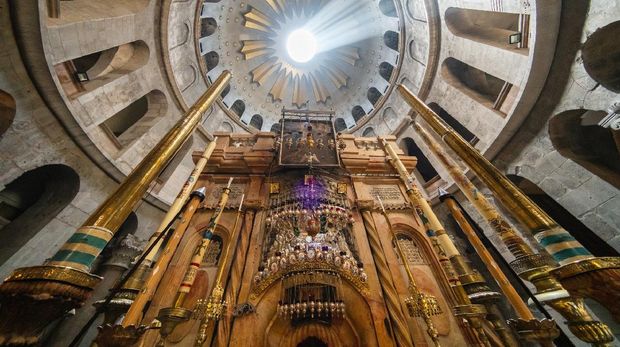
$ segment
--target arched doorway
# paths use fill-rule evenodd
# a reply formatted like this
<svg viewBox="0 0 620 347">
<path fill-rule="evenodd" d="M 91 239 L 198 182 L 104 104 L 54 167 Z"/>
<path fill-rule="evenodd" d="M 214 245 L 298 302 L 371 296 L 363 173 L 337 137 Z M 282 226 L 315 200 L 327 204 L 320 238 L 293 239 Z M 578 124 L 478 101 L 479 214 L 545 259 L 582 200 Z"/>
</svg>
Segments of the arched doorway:
<svg viewBox="0 0 620 347">
<path fill-rule="evenodd" d="M 316 337 L 312 336 L 310 336 L 298 344 L 297 347 L 328 347 L 328 344 L 327 344 L 320 339 Z"/>
<path fill-rule="evenodd" d="M 59 214 L 73 199 L 79 191 L 80 181 L 78 174 L 71 168 L 65 165 L 53 164 L 40 167 L 26 172 L 11 182 L 7 184 L 4 190 L 0 191 L 0 264 L 4 263 L 35 235 Z"/>
</svg>

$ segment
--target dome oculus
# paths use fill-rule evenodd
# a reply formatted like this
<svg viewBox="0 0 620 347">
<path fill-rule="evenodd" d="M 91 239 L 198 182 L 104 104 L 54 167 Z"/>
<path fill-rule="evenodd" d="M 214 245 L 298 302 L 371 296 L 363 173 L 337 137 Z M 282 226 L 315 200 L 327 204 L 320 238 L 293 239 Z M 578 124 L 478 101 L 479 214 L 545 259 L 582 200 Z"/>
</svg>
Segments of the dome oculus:
<svg viewBox="0 0 620 347">
<path fill-rule="evenodd" d="M 318 43 L 315 36 L 309 31 L 305 29 L 298 29 L 291 32 L 288 36 L 286 46 L 289 57 L 296 62 L 301 63 L 306 63 L 313 59 L 318 50 Z"/>
</svg>

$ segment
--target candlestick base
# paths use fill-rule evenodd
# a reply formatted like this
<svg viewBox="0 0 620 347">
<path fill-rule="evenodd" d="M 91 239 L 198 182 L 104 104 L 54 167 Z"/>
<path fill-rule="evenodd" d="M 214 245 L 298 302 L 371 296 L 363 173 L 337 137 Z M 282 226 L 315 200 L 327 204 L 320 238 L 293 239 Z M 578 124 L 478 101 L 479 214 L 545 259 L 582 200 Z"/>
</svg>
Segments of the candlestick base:
<svg viewBox="0 0 620 347">
<path fill-rule="evenodd" d="M 595 258 L 587 259 L 561 266 L 550 271 L 552 275 L 560 281 L 566 290 L 576 297 L 587 297 L 597 301 L 611 312 L 616 322 L 620 322 L 620 288 L 620 257 L 601 257 Z"/>
<path fill-rule="evenodd" d="M 161 323 L 160 334 L 163 340 L 173 332 L 177 325 L 190 319 L 193 311 L 182 307 L 170 307 L 168 308 L 164 308 L 160 310 L 157 318 Z"/>
<path fill-rule="evenodd" d="M 553 346 L 553 340 L 559 336 L 560 332 L 555 322 L 555 321 L 547 319 L 538 320 L 534 319 L 532 320 L 512 319 L 508 321 L 509 326 L 513 329 L 520 338 L 526 341 L 536 342 L 543 346 Z"/>
<path fill-rule="evenodd" d="M 0 285 L 0 346 L 9 345 L 33 345 L 39 343 L 41 335 L 47 325 L 61 317 L 70 310 L 81 306 L 87 300 L 96 284 L 100 281 L 101 277 L 75 269 L 57 266 L 36 266 L 17 269 Z"/>
<path fill-rule="evenodd" d="M 106 325 L 98 327 L 99 333 L 95 341 L 98 347 L 129 347 L 135 345 L 140 339 L 148 328 L 147 326 L 141 326 L 137 327 L 132 325 L 127 327 L 120 325 L 114 325 L 106 324 Z"/>
</svg>

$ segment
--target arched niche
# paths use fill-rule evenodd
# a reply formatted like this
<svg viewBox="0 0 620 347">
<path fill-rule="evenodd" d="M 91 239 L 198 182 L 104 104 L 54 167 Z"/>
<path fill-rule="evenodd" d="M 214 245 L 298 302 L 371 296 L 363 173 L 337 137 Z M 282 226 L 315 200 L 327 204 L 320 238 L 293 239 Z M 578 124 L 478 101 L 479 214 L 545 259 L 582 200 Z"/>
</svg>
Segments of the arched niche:
<svg viewBox="0 0 620 347">
<path fill-rule="evenodd" d="M 393 31 L 389 30 L 391 31 L 386 31 L 384 34 L 384 44 L 388 47 L 393 50 L 398 51 L 399 47 L 399 35 L 397 32 Z"/>
<path fill-rule="evenodd" d="M 565 111 L 550 118 L 549 125 L 549 135 L 554 148 L 565 157 L 574 161 L 599 177 L 620 188 L 620 131 L 602 127 L 597 124 L 608 114 L 604 111 L 598 111 L 582 109 Z"/>
<path fill-rule="evenodd" d="M 394 69 L 393 65 L 387 62 L 382 62 L 379 66 L 379 73 L 382 78 L 387 81 L 390 82 Z"/>
<path fill-rule="evenodd" d="M 367 93 L 367 98 L 371 103 L 374 107 L 377 104 L 383 95 L 377 88 L 373 87 L 370 87 Z"/>
<path fill-rule="evenodd" d="M 365 110 L 359 105 L 355 105 L 357 106 L 354 106 L 351 112 L 352 116 L 356 123 L 363 118 L 366 114 Z"/>
<path fill-rule="evenodd" d="M 8 93 L 0 89 L 0 138 L 9 129 L 15 117 L 16 111 L 16 103 L 14 98 Z"/>
<path fill-rule="evenodd" d="M 414 156 L 417 158 L 417 162 L 415 170 L 422 182 L 427 183 L 433 181 L 439 177 L 438 173 L 429 160 L 424 154 L 420 148 L 412 138 L 406 137 L 401 141 L 400 146 L 407 156 Z"/>
<path fill-rule="evenodd" d="M 363 131 L 362 136 L 365 137 L 376 137 L 377 135 L 373 127 L 368 127 Z"/>
<path fill-rule="evenodd" d="M 451 127 L 462 137 L 467 141 L 474 144 L 478 141 L 477 137 L 456 119 L 444 109 L 436 103 L 434 102 L 428 104 L 429 108 L 432 110 Z"/>
<path fill-rule="evenodd" d="M 0 193 L 0 265 L 5 262 L 51 221 L 74 199 L 80 188 L 80 177 L 71 167 L 60 164 L 51 164 L 28 171 L 6 185 Z"/>
<path fill-rule="evenodd" d="M 445 81 L 471 98 L 481 104 L 491 109 L 495 109 L 504 115 L 507 113 L 503 111 L 506 108 L 504 102 L 508 94 L 514 87 L 503 80 L 454 58 L 450 57 L 444 60 L 441 69 L 442 76 Z"/>
<path fill-rule="evenodd" d="M 224 121 L 225 122 L 222 122 L 218 128 L 218 132 L 232 133 L 234 130 L 233 126 L 228 122 Z"/>
<path fill-rule="evenodd" d="M 398 16 L 395 5 L 394 0 L 380 0 L 379 3 L 379 8 L 382 13 L 387 16 L 397 18 Z"/>
<path fill-rule="evenodd" d="M 452 34 L 485 44 L 508 50 L 515 51 L 515 45 L 509 44 L 509 36 L 519 33 L 519 14 L 494 11 L 487 11 L 463 8 L 449 7 L 445 13 L 445 23 Z M 526 49 L 522 50 L 516 50 L 518 52 L 528 53 Z"/>
<path fill-rule="evenodd" d="M 214 235 L 212 238 L 210 243 L 205 253 L 203 261 L 203 267 L 217 267 L 219 263 L 223 248 L 224 244 L 221 235 Z"/>
<path fill-rule="evenodd" d="M 165 116 L 167 109 L 167 105 L 166 96 L 160 91 L 154 90 L 133 102 L 101 124 L 102 129 L 111 136 L 112 140 L 121 148 L 125 148 L 149 131 L 153 125 L 157 123 Z"/>
<path fill-rule="evenodd" d="M 207 37 L 211 35 L 216 31 L 218 26 L 216 21 L 215 18 L 209 17 L 207 18 L 201 18 L 200 25 L 200 37 Z"/>
<path fill-rule="evenodd" d="M 230 108 L 230 110 L 234 113 L 240 118 L 241 118 L 244 113 L 246 108 L 245 103 L 241 100 L 239 99 L 235 101 Z"/>
<path fill-rule="evenodd" d="M 336 118 L 334 124 L 336 132 L 341 132 L 346 130 L 347 128 L 347 126 L 345 120 L 342 118 Z"/>
<path fill-rule="evenodd" d="M 253 115 L 250 121 L 249 125 L 260 131 L 262 129 L 263 123 L 263 118 L 261 115 L 257 114 Z"/>
<path fill-rule="evenodd" d="M 397 128 L 398 126 L 398 122 L 399 118 L 398 116 L 392 107 L 388 107 L 384 109 L 383 114 L 383 119 L 386 125 L 391 131 Z"/>
<path fill-rule="evenodd" d="M 616 21 L 596 30 L 586 41 L 582 50 L 582 57 L 585 70 L 592 78 L 606 88 L 616 93 L 620 93 L 620 64 L 617 63 L 620 61 L 620 44 L 617 39 L 620 35 L 620 21 Z"/>
<path fill-rule="evenodd" d="M 220 96 L 223 100 L 226 96 L 227 96 L 230 91 L 231 87 L 230 88 L 230 84 L 227 84 L 227 85 L 221 93 Z"/>
<path fill-rule="evenodd" d="M 55 70 L 65 94 L 69 97 L 75 97 L 84 92 L 88 92 L 103 86 L 146 65 L 149 59 L 150 52 L 148 47 L 144 41 L 135 41 L 73 59 L 53 66 Z"/>
<path fill-rule="evenodd" d="M 218 53 L 214 51 L 210 51 L 204 55 L 205 65 L 206 63 L 207 69 L 208 71 L 213 70 L 219 63 L 219 55 Z"/>
<path fill-rule="evenodd" d="M 614 256 L 616 257 L 620 255 L 616 250 L 604 241 L 594 232 L 573 215 L 538 186 L 529 180 L 523 177 L 515 175 L 506 175 L 512 182 L 561 226 L 566 230 L 589 251 L 596 256 Z"/>
</svg>

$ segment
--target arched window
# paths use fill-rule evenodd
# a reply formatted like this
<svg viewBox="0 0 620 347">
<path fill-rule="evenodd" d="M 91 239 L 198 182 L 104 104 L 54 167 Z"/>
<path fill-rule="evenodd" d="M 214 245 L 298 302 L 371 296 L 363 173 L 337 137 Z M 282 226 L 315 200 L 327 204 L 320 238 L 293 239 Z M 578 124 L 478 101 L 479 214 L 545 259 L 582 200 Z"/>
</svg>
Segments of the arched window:
<svg viewBox="0 0 620 347">
<path fill-rule="evenodd" d="M 417 160 L 416 170 L 420 177 L 425 184 L 434 180 L 438 177 L 438 173 L 428 159 L 421 150 L 412 138 L 406 137 L 401 142 L 401 147 L 407 156 L 415 156 Z"/>
<path fill-rule="evenodd" d="M 428 105 L 431 109 L 451 127 L 462 137 L 467 141 L 473 144 L 475 144 L 479 139 L 457 120 L 445 110 L 440 106 L 436 103 L 433 102 Z"/>
<path fill-rule="evenodd" d="M 602 127 L 597 124 L 607 115 L 605 111 L 597 111 L 580 109 L 563 112 L 552 117 L 549 122 L 549 132 L 552 144 L 556 150 L 565 157 L 571 159 L 591 172 L 619 188 L 620 188 L 620 155 L 619 151 L 620 131 Z"/>
<path fill-rule="evenodd" d="M 516 89 L 510 84 L 496 77 L 485 72 L 453 58 L 446 58 L 442 65 L 442 75 L 444 80 L 473 99 L 489 108 L 497 110 L 504 114 L 506 113 L 501 111 L 509 105 L 504 105 L 507 96 L 511 89 Z"/>
<path fill-rule="evenodd" d="M 259 130 L 261 130 L 263 125 L 263 119 L 261 115 L 257 114 L 251 118 L 249 125 Z"/>
<path fill-rule="evenodd" d="M 166 114 L 167 108 L 166 96 L 160 91 L 154 90 L 127 106 L 100 125 L 107 132 L 113 136 L 113 140 L 117 141 L 117 145 L 122 148 L 126 147 L 149 131 L 151 127 L 161 120 L 162 117 Z"/>
<path fill-rule="evenodd" d="M 366 113 L 363 108 L 359 105 L 355 106 L 354 106 L 351 112 L 353 119 L 357 122 L 363 118 L 366 114 Z"/>
<path fill-rule="evenodd" d="M 619 256 L 620 254 L 615 249 L 605 242 L 595 233 L 547 194 L 539 187 L 527 179 L 516 175 L 507 175 L 508 178 L 516 185 L 533 201 L 540 207 L 561 226 L 566 230 L 589 251 L 596 256 Z"/>
<path fill-rule="evenodd" d="M 14 99 L 11 95 L 7 93 L 0 89 L 0 137 L 9 129 L 14 119 L 16 112 L 16 104 Z"/>
<path fill-rule="evenodd" d="M 394 69 L 393 65 L 387 62 L 382 62 L 379 67 L 379 73 L 381 77 L 385 80 L 389 82 L 391 78 Z"/>
<path fill-rule="evenodd" d="M 211 17 L 207 18 L 202 18 L 201 21 L 200 32 L 201 38 L 209 36 L 213 34 L 217 29 L 217 23 L 215 19 Z"/>
<path fill-rule="evenodd" d="M 207 68 L 208 72 L 209 71 L 215 68 L 219 63 L 219 55 L 216 51 L 211 51 L 206 54 L 205 54 L 204 58 Z"/>
<path fill-rule="evenodd" d="M 373 87 L 372 87 L 368 90 L 367 95 L 367 97 L 369 101 L 374 105 L 372 106 L 376 106 L 376 105 L 383 95 L 382 94 L 377 88 Z"/>
<path fill-rule="evenodd" d="M 606 88 L 616 93 L 620 93 L 620 64 L 617 63 L 620 61 L 620 45 L 618 41 L 620 34 L 620 21 L 616 21 L 596 30 L 586 41 L 582 50 L 582 56 L 585 69 L 588 74 L 596 81 Z"/>
<path fill-rule="evenodd" d="M 242 118 L 241 117 L 245 111 L 245 103 L 241 100 L 236 100 L 232 105 L 230 108 L 230 110 L 234 113 L 240 118 Z"/>
<path fill-rule="evenodd" d="M 58 164 L 53 164 L 40 167 L 26 172 L 5 186 L 0 193 L 0 264 L 4 263 L 26 243 L 59 214 L 73 199 L 79 191 L 80 179 L 77 173 L 70 167 Z"/>
<path fill-rule="evenodd" d="M 392 31 L 388 31 L 384 33 L 384 41 L 385 45 L 393 50 L 398 51 L 399 47 L 399 34 L 396 32 Z"/>
<path fill-rule="evenodd" d="M 276 135 L 280 135 L 281 133 L 281 125 L 280 123 L 276 123 L 272 125 L 270 131 L 276 134 Z"/>
<path fill-rule="evenodd" d="M 76 97 L 80 92 L 90 91 L 100 87 L 122 76 L 137 70 L 143 66 L 148 62 L 150 52 L 148 46 L 142 41 L 136 41 L 90 54 L 64 62 L 55 66 L 54 67 L 62 87 L 68 97 Z"/>
<path fill-rule="evenodd" d="M 363 132 L 362 136 L 365 137 L 375 137 L 377 136 L 374 130 L 375 129 L 371 127 L 367 127 Z"/>
<path fill-rule="evenodd" d="M 393 0 L 380 0 L 379 3 L 379 8 L 382 13 L 387 16 L 392 17 L 398 17 L 394 2 Z"/>
<path fill-rule="evenodd" d="M 341 118 L 336 118 L 335 121 L 335 131 L 339 133 L 346 130 L 347 128 L 346 122 Z"/>
<path fill-rule="evenodd" d="M 509 37 L 520 32 L 519 27 L 520 15 L 516 13 L 511 13 L 468 9 L 451 7 L 446 10 L 445 17 L 445 21 L 448 28 L 454 35 L 497 47 L 508 50 L 514 51 L 516 47 L 509 42 Z M 527 50 L 517 50 L 517 52 L 527 53 Z M 523 35 L 528 33 L 520 33 Z M 523 19 L 528 19 L 528 16 Z"/>
</svg>

